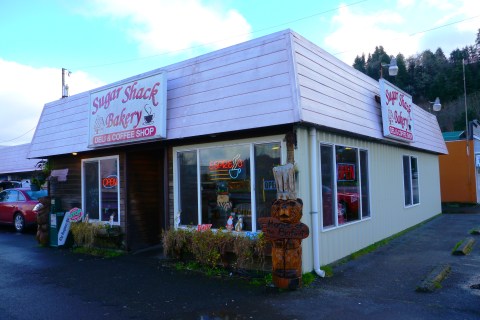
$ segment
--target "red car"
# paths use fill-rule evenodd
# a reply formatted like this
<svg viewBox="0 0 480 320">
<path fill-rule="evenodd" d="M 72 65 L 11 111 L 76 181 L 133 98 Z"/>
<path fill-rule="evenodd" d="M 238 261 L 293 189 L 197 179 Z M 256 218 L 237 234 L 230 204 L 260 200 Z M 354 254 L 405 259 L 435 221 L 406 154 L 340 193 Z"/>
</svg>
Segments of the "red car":
<svg viewBox="0 0 480 320">
<path fill-rule="evenodd" d="M 34 206 L 39 203 L 38 199 L 48 195 L 46 190 L 33 191 L 28 188 L 14 188 L 12 189 L 7 189 L 1 192 L 0 193 L 0 223 L 5 224 L 13 225 L 17 232 L 22 232 L 26 226 L 36 224 L 36 214 L 33 210 Z"/>
</svg>

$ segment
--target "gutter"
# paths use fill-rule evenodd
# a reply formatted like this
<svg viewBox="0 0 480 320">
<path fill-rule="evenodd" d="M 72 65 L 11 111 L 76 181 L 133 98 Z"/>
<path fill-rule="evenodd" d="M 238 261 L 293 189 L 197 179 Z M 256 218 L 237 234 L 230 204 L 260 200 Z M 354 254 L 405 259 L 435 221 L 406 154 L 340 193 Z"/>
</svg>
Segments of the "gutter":
<svg viewBox="0 0 480 320">
<path fill-rule="evenodd" d="M 311 151 L 310 155 L 311 159 L 310 164 L 311 180 L 310 178 L 311 186 L 311 192 L 310 196 L 311 200 L 311 207 L 312 231 L 313 251 L 314 269 L 315 273 L 321 277 L 325 277 L 325 272 L 322 270 L 320 268 L 319 225 L 319 217 L 318 212 L 319 208 L 318 199 L 318 187 L 317 183 L 318 171 L 318 158 L 317 156 L 318 152 L 316 134 L 316 128 L 311 128 L 309 132 L 310 151 Z"/>
</svg>

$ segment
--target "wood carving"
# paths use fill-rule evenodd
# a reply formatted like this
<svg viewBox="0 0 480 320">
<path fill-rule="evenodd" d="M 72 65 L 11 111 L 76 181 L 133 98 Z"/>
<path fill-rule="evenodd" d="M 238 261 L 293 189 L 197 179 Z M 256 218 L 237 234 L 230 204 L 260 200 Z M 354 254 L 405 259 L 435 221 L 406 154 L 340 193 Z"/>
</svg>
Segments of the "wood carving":
<svg viewBox="0 0 480 320">
<path fill-rule="evenodd" d="M 272 245 L 272 279 L 276 287 L 281 288 L 296 289 L 302 285 L 302 249 L 301 245 L 302 239 L 307 238 L 309 234 L 309 230 L 308 226 L 300 222 L 302 215 L 303 203 L 301 199 L 291 199 L 296 194 L 295 189 L 294 169 L 293 164 L 273 168 L 275 178 L 277 185 L 277 199 L 273 203 L 271 209 L 271 217 L 259 218 L 259 223 L 264 234 L 267 240 L 271 241 Z"/>
<path fill-rule="evenodd" d="M 273 168 L 273 173 L 277 188 L 277 198 L 286 200 L 289 199 L 296 199 L 295 184 L 295 172 L 293 163 L 288 163 L 287 165 L 278 166 Z"/>
</svg>

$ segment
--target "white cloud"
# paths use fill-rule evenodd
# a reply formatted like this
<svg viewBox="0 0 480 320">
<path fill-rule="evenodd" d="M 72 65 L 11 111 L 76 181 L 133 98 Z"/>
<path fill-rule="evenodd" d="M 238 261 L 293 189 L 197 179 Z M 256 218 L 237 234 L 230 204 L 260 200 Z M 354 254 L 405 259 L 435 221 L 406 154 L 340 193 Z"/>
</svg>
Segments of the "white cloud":
<svg viewBox="0 0 480 320">
<path fill-rule="evenodd" d="M 135 1 L 123 0 L 95 0 L 93 4 L 94 8 L 88 12 L 94 12 L 96 15 L 129 21 L 125 31 L 134 39 L 139 42 L 142 53 L 146 55 L 168 52 L 173 52 L 201 45 L 212 49 L 216 49 L 248 40 L 250 36 L 251 27 L 242 15 L 236 10 L 227 10 L 220 6 L 206 5 L 200 0 L 178 0 L 174 1 L 168 0 L 155 1 L 139 0 Z"/>
<path fill-rule="evenodd" d="M 403 17 L 394 10 L 384 10 L 377 12 L 371 12 L 367 14 L 352 13 L 347 6 L 342 6 L 332 20 L 333 24 L 338 27 L 335 31 L 325 38 L 325 43 L 330 49 L 327 50 L 348 64 L 351 65 L 357 55 L 363 53 L 367 54 L 372 52 L 376 46 L 383 46 L 386 52 L 391 55 L 395 55 L 400 52 L 407 56 L 416 52 L 418 46 L 419 36 L 415 37 L 409 37 L 407 32 L 398 30 L 402 30 L 401 25 L 405 22 Z"/>
<path fill-rule="evenodd" d="M 45 68 L 34 68 L 30 66 L 22 65 L 15 62 L 8 61 L 0 59 L 0 92 L 0 126 L 2 134 L 0 141 L 0 145 L 14 145 L 30 142 L 42 111 L 44 104 L 61 98 L 62 93 L 61 86 L 62 79 L 61 74 L 61 69 Z M 71 79 L 67 79 L 70 86 L 70 93 L 73 94 L 85 91 L 101 85 L 100 82 L 90 78 L 87 74 L 80 72 L 72 75 Z"/>
<path fill-rule="evenodd" d="M 428 49 L 434 51 L 440 47 L 447 56 L 452 50 L 473 44 L 480 25 L 480 0 L 397 0 L 396 5 L 390 6 L 386 9 L 371 8 L 362 12 L 361 9 L 342 6 L 331 21 L 334 31 L 324 39 L 327 50 L 351 66 L 356 55 L 372 53 L 376 46 L 383 46 L 386 52 L 391 55 L 401 53 L 407 57 L 414 55 Z"/>
</svg>

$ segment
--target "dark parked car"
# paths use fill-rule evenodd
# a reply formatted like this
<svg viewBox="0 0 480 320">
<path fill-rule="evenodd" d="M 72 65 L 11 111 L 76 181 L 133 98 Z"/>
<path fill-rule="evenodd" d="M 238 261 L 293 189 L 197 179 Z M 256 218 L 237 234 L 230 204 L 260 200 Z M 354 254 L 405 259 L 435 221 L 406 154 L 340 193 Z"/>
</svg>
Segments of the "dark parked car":
<svg viewBox="0 0 480 320">
<path fill-rule="evenodd" d="M 48 195 L 46 190 L 33 191 L 28 188 L 14 188 L 12 189 L 7 189 L 1 192 L 0 193 L 0 223 L 5 224 L 13 225 L 18 232 L 22 232 L 26 226 L 36 224 L 36 214 L 33 210 L 34 206 L 39 203 L 38 199 Z"/>
<path fill-rule="evenodd" d="M 16 188 L 20 188 L 22 187 L 22 183 L 18 181 L 15 181 L 3 180 L 1 181 L 0 182 L 0 191 L 4 190 L 5 189 Z"/>
</svg>

